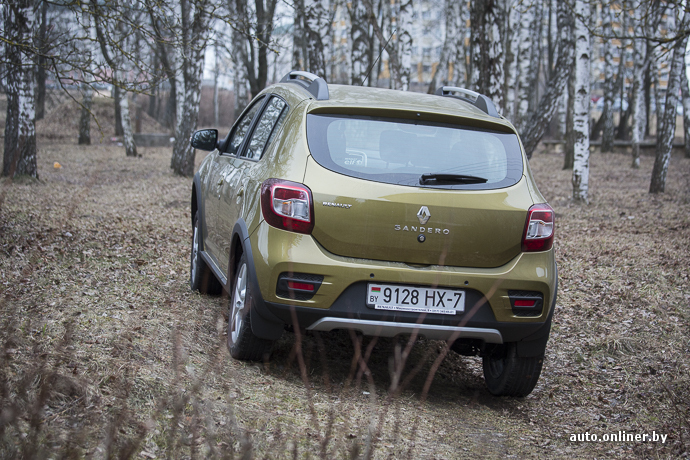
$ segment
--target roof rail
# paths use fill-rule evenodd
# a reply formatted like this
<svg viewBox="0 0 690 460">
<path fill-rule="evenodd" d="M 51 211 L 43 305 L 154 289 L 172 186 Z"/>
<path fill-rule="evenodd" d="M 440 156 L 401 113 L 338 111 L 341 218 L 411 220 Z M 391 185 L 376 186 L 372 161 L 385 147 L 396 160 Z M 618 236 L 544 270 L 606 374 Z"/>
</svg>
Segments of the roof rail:
<svg viewBox="0 0 690 460">
<path fill-rule="evenodd" d="M 304 88 L 318 100 L 329 100 L 329 94 L 327 82 L 322 78 L 312 73 L 303 71 L 295 71 L 293 70 L 284 76 L 280 81 L 281 84 L 285 82 L 298 84 Z"/>
<path fill-rule="evenodd" d="M 452 97 L 468 102 L 489 115 L 495 117 L 500 118 L 495 106 L 491 100 L 486 96 L 464 88 L 449 86 L 444 86 L 437 89 L 435 93 L 436 95 Z"/>
</svg>

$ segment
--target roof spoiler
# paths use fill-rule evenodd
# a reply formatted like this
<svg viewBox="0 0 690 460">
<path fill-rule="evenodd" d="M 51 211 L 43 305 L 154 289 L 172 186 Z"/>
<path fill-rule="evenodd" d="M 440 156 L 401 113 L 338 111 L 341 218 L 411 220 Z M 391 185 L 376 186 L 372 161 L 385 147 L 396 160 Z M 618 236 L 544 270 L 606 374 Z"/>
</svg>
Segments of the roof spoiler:
<svg viewBox="0 0 690 460">
<path fill-rule="evenodd" d="M 322 78 L 312 73 L 303 71 L 295 71 L 293 70 L 284 76 L 280 81 L 280 83 L 294 83 L 303 87 L 318 100 L 329 100 L 329 94 L 327 82 Z"/>
<path fill-rule="evenodd" d="M 495 106 L 491 100 L 486 96 L 464 88 L 449 86 L 444 86 L 437 89 L 435 93 L 437 95 L 457 98 L 473 105 L 489 115 L 495 117 L 500 118 Z"/>
</svg>

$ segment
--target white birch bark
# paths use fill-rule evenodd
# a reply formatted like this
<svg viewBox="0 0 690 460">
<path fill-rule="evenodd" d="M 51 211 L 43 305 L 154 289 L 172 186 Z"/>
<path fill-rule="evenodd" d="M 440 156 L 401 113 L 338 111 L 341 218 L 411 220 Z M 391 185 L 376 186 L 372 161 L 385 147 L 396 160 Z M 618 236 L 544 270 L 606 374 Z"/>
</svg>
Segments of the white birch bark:
<svg viewBox="0 0 690 460">
<path fill-rule="evenodd" d="M 368 14 L 367 9 L 362 0 L 354 0 L 348 3 L 348 11 L 350 18 L 351 25 L 350 34 L 351 45 L 350 52 L 351 74 L 350 78 L 352 86 L 360 86 L 362 85 L 372 63 L 370 51 L 370 46 L 371 36 L 369 31 Z"/>
<path fill-rule="evenodd" d="M 120 94 L 120 114 L 123 131 L 123 144 L 125 148 L 126 156 L 131 157 L 137 157 L 138 155 L 135 143 L 134 142 L 129 105 L 129 99 L 126 91 L 122 90 Z M 119 70 L 115 71 L 117 82 L 124 82 L 126 78 L 123 72 Z"/>
<path fill-rule="evenodd" d="M 671 158 L 672 146 L 675 134 L 676 122 L 676 110 L 678 103 L 678 94 L 681 79 L 680 73 L 686 71 L 684 56 L 688 40 L 687 36 L 681 40 L 678 40 L 673 49 L 671 65 L 666 94 L 666 99 L 664 108 L 662 130 L 659 134 L 656 149 L 655 161 L 653 169 L 649 192 L 652 193 L 663 193 L 665 190 L 667 173 L 669 164 Z M 683 18 L 681 26 L 686 27 L 690 22 L 690 11 L 686 9 Z M 679 30 L 684 30 L 680 26 Z"/>
<path fill-rule="evenodd" d="M 589 155 L 589 143 L 590 69 L 590 35 L 586 24 L 580 18 L 589 18 L 590 12 L 590 6 L 588 0 L 576 0 L 574 9 L 576 14 L 575 25 L 575 87 L 573 125 L 575 141 L 574 146 L 574 158 L 572 182 L 573 188 L 573 197 L 576 202 L 588 203 Z"/>
<path fill-rule="evenodd" d="M 639 168 L 640 164 L 640 143 L 644 134 L 645 121 L 646 121 L 643 92 L 646 51 L 646 39 L 642 38 L 636 38 L 633 40 L 634 66 L 633 76 L 632 107 L 632 168 Z M 642 18 L 642 12 L 643 6 L 641 0 L 634 4 L 634 8 L 635 26 L 634 24 L 635 35 L 639 37 L 643 35 Z"/>
<path fill-rule="evenodd" d="M 3 5 L 5 34 L 10 36 L 10 42 L 6 44 L 6 58 L 14 68 L 7 76 L 7 85 L 6 90 L 8 98 L 4 145 L 3 166 L 3 175 L 13 177 L 20 175 L 27 175 L 38 178 L 35 125 L 36 112 L 35 107 L 35 69 L 32 55 L 23 51 L 17 44 L 30 48 L 34 42 L 35 13 L 33 0 L 20 0 L 13 6 Z"/>
<path fill-rule="evenodd" d="M 202 1 L 196 2 L 188 2 L 188 0 L 180 0 L 180 34 L 183 40 L 177 49 L 177 59 L 179 66 L 177 81 L 177 100 L 178 114 L 171 163 L 171 167 L 176 174 L 189 177 L 194 174 L 195 149 L 191 147 L 189 140 L 197 125 L 205 54 L 204 50 L 209 36 L 209 25 L 210 19 L 207 3 Z"/>
<path fill-rule="evenodd" d="M 524 4 L 523 8 L 527 8 L 522 12 L 519 31 L 519 42 L 517 56 L 517 72 L 518 78 L 517 85 L 515 125 L 519 127 L 520 132 L 523 132 L 527 116 L 529 111 L 529 102 L 532 91 L 532 87 L 534 76 L 530 74 L 531 60 L 531 51 L 533 44 L 533 29 L 535 21 L 535 8 L 528 4 Z"/>
<path fill-rule="evenodd" d="M 471 76 L 471 87 L 475 90 L 488 96 L 493 102 L 499 112 L 503 111 L 503 87 L 504 83 L 503 64 L 502 27 L 503 10 L 501 0 L 491 0 L 483 2 L 476 2 L 472 3 L 471 24 L 472 67 Z"/>
<path fill-rule="evenodd" d="M 300 0 L 303 9 L 301 13 L 301 31 L 305 45 L 303 68 L 308 71 L 324 78 L 326 77 L 326 68 L 325 47 L 330 36 L 330 17 L 328 13 L 329 7 L 329 2 L 325 0 Z"/>
<path fill-rule="evenodd" d="M 526 154 L 530 158 L 543 135 L 557 108 L 558 100 L 563 92 L 572 69 L 574 44 L 572 35 L 573 21 L 569 5 L 564 2 L 557 2 L 557 26 L 559 33 L 556 41 L 557 45 L 556 62 L 553 73 L 546 86 L 545 91 L 540 99 L 537 110 L 531 113 L 529 121 L 524 124 L 524 129 L 520 132 Z"/>
<path fill-rule="evenodd" d="M 398 50 L 399 68 L 398 72 L 399 78 L 399 85 L 397 89 L 408 92 L 410 83 L 410 70 L 412 58 L 412 49 L 413 39 L 410 32 L 413 26 L 413 0 L 402 0 L 399 7 L 397 37 L 398 35 Z"/>
<path fill-rule="evenodd" d="M 449 69 L 448 84 L 452 86 L 463 87 L 468 87 L 467 74 L 467 62 L 468 50 L 465 45 L 465 41 L 467 29 L 467 21 L 469 18 L 469 8 L 462 8 L 464 3 L 450 0 L 451 4 L 450 12 L 452 13 L 454 19 L 453 23 L 454 27 L 455 35 L 454 45 L 449 60 L 453 63 L 452 72 Z"/>
<path fill-rule="evenodd" d="M 494 103 L 500 114 L 504 108 L 504 98 L 503 94 L 504 84 L 504 59 L 502 34 L 503 12 L 502 1 L 494 0 L 491 4 L 492 8 L 485 8 L 485 23 L 487 31 L 488 51 L 488 63 L 487 61 L 489 82 L 487 95 Z"/>
<path fill-rule="evenodd" d="M 519 32 L 521 17 L 518 2 L 518 0 L 508 0 L 507 7 L 508 12 L 507 23 L 507 36 L 505 40 L 506 45 L 505 56 L 505 67 L 506 71 L 505 80 L 505 88 L 504 115 L 511 121 L 516 121 L 516 97 L 518 53 L 519 51 Z"/>
</svg>

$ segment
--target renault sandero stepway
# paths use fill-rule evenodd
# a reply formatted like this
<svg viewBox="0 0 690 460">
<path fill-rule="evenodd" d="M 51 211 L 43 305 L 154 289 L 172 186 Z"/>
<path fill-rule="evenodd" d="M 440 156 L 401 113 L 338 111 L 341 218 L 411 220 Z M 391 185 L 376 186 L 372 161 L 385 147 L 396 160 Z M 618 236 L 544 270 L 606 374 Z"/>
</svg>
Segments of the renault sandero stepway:
<svg viewBox="0 0 690 460">
<path fill-rule="evenodd" d="M 231 299 L 227 340 L 232 357 L 244 360 L 265 360 L 287 325 L 313 331 L 351 329 L 365 335 L 391 337 L 410 334 L 450 342 L 457 353 L 482 357 L 487 389 L 494 395 L 525 396 L 533 390 L 540 375 L 555 306 L 557 274 L 553 245 L 555 214 L 537 188 L 517 132 L 486 96 L 459 87 L 442 87 L 433 95 L 374 88 L 331 85 L 311 73 L 293 71 L 255 97 L 224 138 L 211 128 L 195 132 L 190 141 L 194 148 L 209 151 L 195 176 L 191 192 L 191 222 L 193 229 L 190 278 L 191 288 L 205 293 L 225 289 Z"/>
</svg>

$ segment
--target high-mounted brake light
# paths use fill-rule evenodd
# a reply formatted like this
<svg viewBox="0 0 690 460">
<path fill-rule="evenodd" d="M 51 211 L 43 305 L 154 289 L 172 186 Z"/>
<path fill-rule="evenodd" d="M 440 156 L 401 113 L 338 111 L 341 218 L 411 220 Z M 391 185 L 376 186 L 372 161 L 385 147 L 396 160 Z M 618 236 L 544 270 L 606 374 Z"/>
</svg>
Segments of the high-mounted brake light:
<svg viewBox="0 0 690 460">
<path fill-rule="evenodd" d="M 261 190 L 261 204 L 263 217 L 269 225 L 285 230 L 299 233 L 310 234 L 314 226 L 314 212 L 312 195 L 310 189 L 303 184 L 277 179 L 269 179 L 263 182 Z"/>
<path fill-rule="evenodd" d="M 545 251 L 551 248 L 553 244 L 554 232 L 554 210 L 547 204 L 537 204 L 529 208 L 522 240 L 522 252 L 532 252 Z"/>
</svg>

